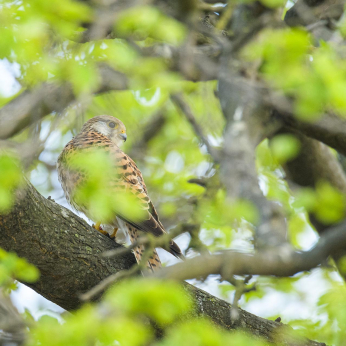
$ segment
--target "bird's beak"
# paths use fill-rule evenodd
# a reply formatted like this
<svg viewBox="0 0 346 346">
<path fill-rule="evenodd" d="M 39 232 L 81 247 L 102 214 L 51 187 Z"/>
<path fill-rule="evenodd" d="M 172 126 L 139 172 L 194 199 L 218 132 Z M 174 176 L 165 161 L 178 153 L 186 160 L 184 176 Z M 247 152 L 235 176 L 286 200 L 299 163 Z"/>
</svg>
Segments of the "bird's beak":
<svg viewBox="0 0 346 346">
<path fill-rule="evenodd" d="M 127 139 L 127 135 L 125 133 L 121 133 L 123 134 L 120 134 L 120 136 L 123 140 L 125 143 Z"/>
</svg>

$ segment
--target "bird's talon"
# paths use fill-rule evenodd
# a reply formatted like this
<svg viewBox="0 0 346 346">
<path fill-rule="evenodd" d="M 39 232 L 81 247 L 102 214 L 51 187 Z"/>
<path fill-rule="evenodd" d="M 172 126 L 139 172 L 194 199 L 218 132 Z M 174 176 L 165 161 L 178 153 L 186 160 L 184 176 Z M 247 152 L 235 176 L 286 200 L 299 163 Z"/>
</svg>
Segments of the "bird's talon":
<svg viewBox="0 0 346 346">
<path fill-rule="evenodd" d="M 108 232 L 104 231 L 101 226 L 101 222 L 97 222 L 97 223 L 92 225 L 92 227 L 104 235 L 108 235 Z"/>
<path fill-rule="evenodd" d="M 115 239 L 118 229 L 119 228 L 115 228 L 114 227 L 113 232 L 110 236 L 111 239 Z"/>
</svg>

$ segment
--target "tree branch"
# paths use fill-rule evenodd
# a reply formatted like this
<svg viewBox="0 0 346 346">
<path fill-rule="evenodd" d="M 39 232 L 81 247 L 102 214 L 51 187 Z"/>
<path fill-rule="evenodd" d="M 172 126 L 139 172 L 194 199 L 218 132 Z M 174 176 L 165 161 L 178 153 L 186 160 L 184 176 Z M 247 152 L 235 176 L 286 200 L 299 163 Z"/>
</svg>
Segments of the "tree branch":
<svg viewBox="0 0 346 346">
<path fill-rule="evenodd" d="M 327 19 L 328 22 L 339 19 L 343 12 L 344 0 L 298 0 L 293 7 L 287 11 L 284 19 L 287 25 L 292 26 L 303 26 L 311 24 L 321 20 Z M 328 34 L 327 30 L 327 25 L 325 25 L 318 30 L 317 34 L 320 38 L 329 39 L 330 37 L 330 33 Z"/>
<path fill-rule="evenodd" d="M 43 117 L 53 112 L 61 113 L 75 98 L 72 87 L 69 83 L 59 84 L 46 82 L 30 90 L 25 91 L 0 109 L 0 139 L 5 139 L 14 135 L 22 130 L 29 125 L 37 121 Z M 123 90 L 127 88 L 127 77 L 104 64 L 100 64 L 98 68 L 99 75 L 101 80 L 100 85 L 96 93 L 100 93 L 112 90 Z"/>
<path fill-rule="evenodd" d="M 243 253 L 232 251 L 226 251 L 220 254 L 199 256 L 163 269 L 154 274 L 154 277 L 175 279 L 180 281 L 194 278 L 203 277 L 209 274 L 218 274 L 227 276 L 232 275 L 271 275 L 281 277 L 291 276 L 299 272 L 311 270 L 325 261 L 328 256 L 337 252 L 346 246 L 346 223 L 343 223 L 327 231 L 320 239 L 316 246 L 309 251 L 301 252 L 287 251 L 287 254 L 280 249 L 262 251 L 255 254 Z M 203 266 L 199 265 L 204 262 Z"/>
<path fill-rule="evenodd" d="M 268 135 L 270 111 L 262 102 L 261 93 L 255 88 L 250 85 L 241 77 L 235 73 L 231 81 L 227 78 L 221 77 L 219 84 L 219 96 L 222 109 L 227 122 L 225 129 L 224 136 L 223 156 L 220 161 L 220 179 L 225 186 L 229 197 L 233 201 L 240 199 L 244 199 L 251 202 L 256 206 L 260 216 L 256 229 L 256 242 L 259 247 L 267 247 L 286 246 L 286 223 L 279 206 L 265 198 L 259 186 L 257 173 L 255 163 L 255 151 L 258 144 Z"/>
<path fill-rule="evenodd" d="M 187 120 L 193 128 L 194 131 L 199 138 L 206 147 L 208 152 L 213 158 L 216 163 L 218 163 L 219 159 L 220 159 L 218 151 L 218 149 L 214 148 L 209 142 L 208 138 L 203 134 L 203 130 L 197 122 L 195 117 L 191 109 L 187 103 L 184 100 L 181 94 L 175 94 L 171 95 L 171 97 L 172 102 L 177 106 L 177 108 L 181 110 L 185 116 Z"/>
<path fill-rule="evenodd" d="M 307 136 L 315 139 L 324 143 L 333 148 L 344 155 L 346 155 L 346 123 L 345 119 L 333 114 L 324 114 L 322 118 L 314 122 L 307 122 L 297 119 L 293 114 L 289 114 L 284 112 L 275 112 L 276 116 L 283 121 L 286 126 L 303 134 Z"/>
<path fill-rule="evenodd" d="M 88 291 L 103 279 L 122 270 L 128 269 L 136 262 L 132 254 L 126 254 L 119 256 L 116 260 L 104 258 L 101 254 L 105 251 L 121 247 L 110 239 L 100 234 L 80 218 L 67 209 L 40 195 L 31 184 L 27 183 L 24 190 L 18 193 L 15 205 L 9 214 L 0 216 L 0 244 L 4 249 L 15 252 L 37 266 L 41 273 L 41 277 L 38 282 L 28 285 L 37 292 L 53 302 L 68 310 L 73 310 L 79 307 L 81 303 L 79 299 L 80 293 Z M 304 339 L 297 339 L 291 332 L 287 333 L 288 328 L 277 322 L 266 320 L 239 309 L 239 318 L 235 322 L 231 320 L 231 305 L 193 286 L 186 284 L 184 288 L 193 295 L 197 304 L 196 313 L 208 316 L 217 324 L 227 329 L 242 329 L 255 335 L 263 337 L 270 342 L 277 340 L 278 336 L 283 337 L 286 344 L 291 345 L 324 345 Z"/>
</svg>

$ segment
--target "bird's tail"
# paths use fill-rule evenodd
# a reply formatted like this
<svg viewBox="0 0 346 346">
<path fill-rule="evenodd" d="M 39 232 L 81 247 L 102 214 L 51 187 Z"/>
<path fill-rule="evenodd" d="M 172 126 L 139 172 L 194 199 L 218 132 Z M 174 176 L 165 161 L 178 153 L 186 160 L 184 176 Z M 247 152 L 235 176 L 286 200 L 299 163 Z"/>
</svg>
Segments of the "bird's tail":
<svg viewBox="0 0 346 346">
<path fill-rule="evenodd" d="M 176 257 L 181 259 L 184 260 L 185 260 L 185 256 L 182 254 L 181 250 L 177 244 L 172 240 L 171 240 L 168 251 Z"/>
<path fill-rule="evenodd" d="M 162 267 L 161 261 L 155 249 L 152 252 L 152 253 L 147 262 L 147 266 L 150 270 L 154 272 L 155 271 Z M 135 256 L 137 263 L 141 263 L 143 254 L 145 250 L 144 245 L 139 245 L 133 249 L 133 252 Z"/>
<path fill-rule="evenodd" d="M 162 267 L 161 261 L 155 249 L 153 249 L 147 262 L 147 266 L 150 270 L 154 272 L 155 271 Z M 141 263 L 143 254 L 144 254 L 145 250 L 145 246 L 143 245 L 139 245 L 133 249 L 133 252 L 135 256 L 137 263 Z M 132 226 L 128 225 L 127 224 L 130 237 L 131 243 L 133 243 L 137 241 L 138 237 L 138 231 Z"/>
</svg>

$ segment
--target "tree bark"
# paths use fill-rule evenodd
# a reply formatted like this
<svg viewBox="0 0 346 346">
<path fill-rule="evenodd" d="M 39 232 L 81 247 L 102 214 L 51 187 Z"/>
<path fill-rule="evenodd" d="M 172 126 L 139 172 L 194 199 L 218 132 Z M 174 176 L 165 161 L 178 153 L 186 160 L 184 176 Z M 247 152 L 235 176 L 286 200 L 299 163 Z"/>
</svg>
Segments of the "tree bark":
<svg viewBox="0 0 346 346">
<path fill-rule="evenodd" d="M 9 214 L 0 216 L 0 244 L 6 251 L 13 251 L 33 264 L 40 270 L 41 276 L 37 283 L 27 285 L 46 298 L 69 311 L 77 309 L 81 304 L 79 297 L 81 293 L 86 292 L 108 276 L 129 268 L 136 263 L 134 257 L 131 253 L 111 259 L 102 257 L 102 252 L 122 246 L 98 232 L 90 226 L 82 219 L 67 209 L 39 194 L 29 182 L 17 195 L 16 203 Z M 291 345 L 323 345 L 323 344 L 305 339 L 299 338 L 292 333 L 290 327 L 277 322 L 264 319 L 239 309 L 239 318 L 235 321 L 231 320 L 231 305 L 225 301 L 219 299 L 196 287 L 185 283 L 185 288 L 194 298 L 197 306 L 196 314 L 208 316 L 218 325 L 227 329 L 241 329 L 264 338 L 270 342 L 277 343 L 280 337 L 280 344 Z"/>
</svg>

